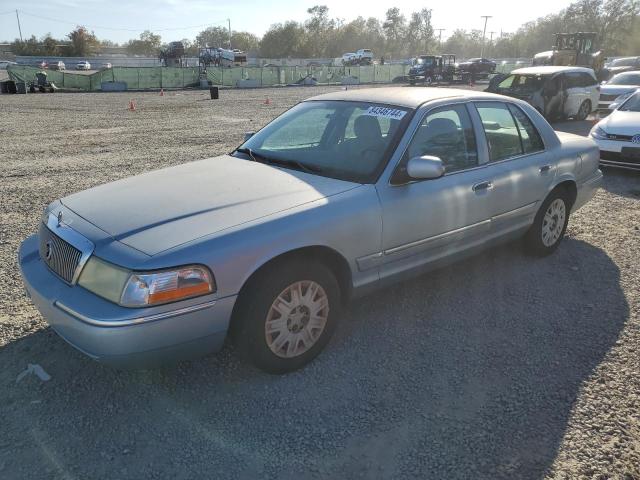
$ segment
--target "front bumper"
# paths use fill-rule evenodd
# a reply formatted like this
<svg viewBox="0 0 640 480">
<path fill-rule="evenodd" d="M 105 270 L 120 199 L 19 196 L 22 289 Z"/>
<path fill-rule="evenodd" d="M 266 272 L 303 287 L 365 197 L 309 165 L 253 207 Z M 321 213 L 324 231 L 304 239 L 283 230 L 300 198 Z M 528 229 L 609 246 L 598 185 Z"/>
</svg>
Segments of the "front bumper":
<svg viewBox="0 0 640 480">
<path fill-rule="evenodd" d="M 48 269 L 39 256 L 37 235 L 33 235 L 23 242 L 19 251 L 19 263 L 25 287 L 34 304 L 52 328 L 67 342 L 93 359 L 120 368 L 146 368 L 204 355 L 219 350 L 224 342 L 236 297 L 214 298 L 207 296 L 162 306 L 140 309 L 124 308 L 101 298 L 79 286 L 71 286 L 65 283 Z"/>
<path fill-rule="evenodd" d="M 636 148 L 640 149 L 640 145 L 628 141 L 614 140 L 598 140 L 596 142 L 600 149 L 600 164 L 603 166 L 640 171 L 640 158 L 633 158 L 623 155 L 622 150 L 624 148 Z"/>
</svg>

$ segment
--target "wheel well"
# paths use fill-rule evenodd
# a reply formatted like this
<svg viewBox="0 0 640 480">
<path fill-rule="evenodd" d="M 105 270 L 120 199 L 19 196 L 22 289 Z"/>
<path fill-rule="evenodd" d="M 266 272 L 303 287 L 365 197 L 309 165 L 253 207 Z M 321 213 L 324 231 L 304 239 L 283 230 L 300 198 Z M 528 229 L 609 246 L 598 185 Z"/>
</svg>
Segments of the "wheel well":
<svg viewBox="0 0 640 480">
<path fill-rule="evenodd" d="M 340 253 L 328 247 L 322 246 L 310 246 L 296 249 L 279 255 L 271 259 L 262 265 L 255 271 L 251 275 L 245 282 L 240 291 L 238 297 L 241 298 L 249 285 L 262 273 L 266 270 L 274 267 L 284 262 L 295 261 L 315 260 L 323 264 L 329 268 L 335 276 L 340 288 L 341 302 L 346 303 L 351 296 L 352 284 L 351 270 L 347 261 Z"/>
<path fill-rule="evenodd" d="M 554 187 L 552 191 L 562 190 L 566 193 L 571 204 L 572 207 L 577 197 L 577 191 L 576 182 L 569 180 L 565 180 Z"/>
</svg>

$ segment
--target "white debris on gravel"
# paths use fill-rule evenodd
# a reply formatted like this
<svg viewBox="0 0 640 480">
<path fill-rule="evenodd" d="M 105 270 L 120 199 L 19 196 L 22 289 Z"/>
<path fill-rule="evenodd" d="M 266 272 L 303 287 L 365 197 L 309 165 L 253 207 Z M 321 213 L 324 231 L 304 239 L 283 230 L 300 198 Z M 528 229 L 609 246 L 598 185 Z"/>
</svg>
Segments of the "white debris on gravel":
<svg viewBox="0 0 640 480">
<path fill-rule="evenodd" d="M 18 383 L 25 377 L 32 374 L 36 376 L 43 381 L 50 381 L 51 377 L 40 365 L 36 364 L 28 364 L 27 368 L 19 374 L 16 379 L 16 383 Z"/>
</svg>

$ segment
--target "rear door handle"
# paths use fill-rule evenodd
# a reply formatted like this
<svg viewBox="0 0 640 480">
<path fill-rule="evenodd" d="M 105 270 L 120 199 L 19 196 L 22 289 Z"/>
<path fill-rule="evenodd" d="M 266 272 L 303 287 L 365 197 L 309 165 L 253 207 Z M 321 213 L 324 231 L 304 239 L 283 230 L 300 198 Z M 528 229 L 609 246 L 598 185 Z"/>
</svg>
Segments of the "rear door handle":
<svg viewBox="0 0 640 480">
<path fill-rule="evenodd" d="M 548 165 L 541 166 L 539 169 L 539 171 L 541 174 L 549 171 L 552 169 L 552 165 L 548 164 Z"/>
<path fill-rule="evenodd" d="M 473 185 L 472 190 L 475 192 L 487 190 L 489 190 L 493 188 L 493 183 L 490 181 L 485 181 Z"/>
</svg>

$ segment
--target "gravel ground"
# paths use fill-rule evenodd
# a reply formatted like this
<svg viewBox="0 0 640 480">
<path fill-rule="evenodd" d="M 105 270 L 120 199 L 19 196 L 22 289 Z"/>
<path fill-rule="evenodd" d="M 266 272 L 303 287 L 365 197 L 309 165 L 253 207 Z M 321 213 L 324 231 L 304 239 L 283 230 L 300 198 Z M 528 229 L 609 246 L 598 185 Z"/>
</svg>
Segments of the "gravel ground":
<svg viewBox="0 0 640 480">
<path fill-rule="evenodd" d="M 542 260 L 525 257 L 517 244 L 493 250 L 472 259 L 378 293 L 351 305 L 327 350 L 304 370 L 284 376 L 265 375 L 239 361 L 230 346 L 217 355 L 160 370 L 121 372 L 99 365 L 77 352 L 52 332 L 24 295 L 15 257 L 20 240 L 35 231 L 42 206 L 54 199 L 91 186 L 149 170 L 227 152 L 241 141 L 243 131 L 254 130 L 299 100 L 333 87 L 222 91 L 220 101 L 210 101 L 204 92 L 89 94 L 0 96 L 0 371 L 0 479 L 269 478 L 475 478 L 640 479 L 640 320 L 639 315 L 640 175 L 607 170 L 603 187 L 594 200 L 571 218 L 566 240 L 555 254 Z M 33 374 L 16 381 L 29 364 L 40 364 L 52 378 L 46 383 Z M 558 125 L 560 129 L 588 132 L 588 122 Z M 138 103 L 135 113 L 126 109 L 132 97 Z"/>
</svg>

